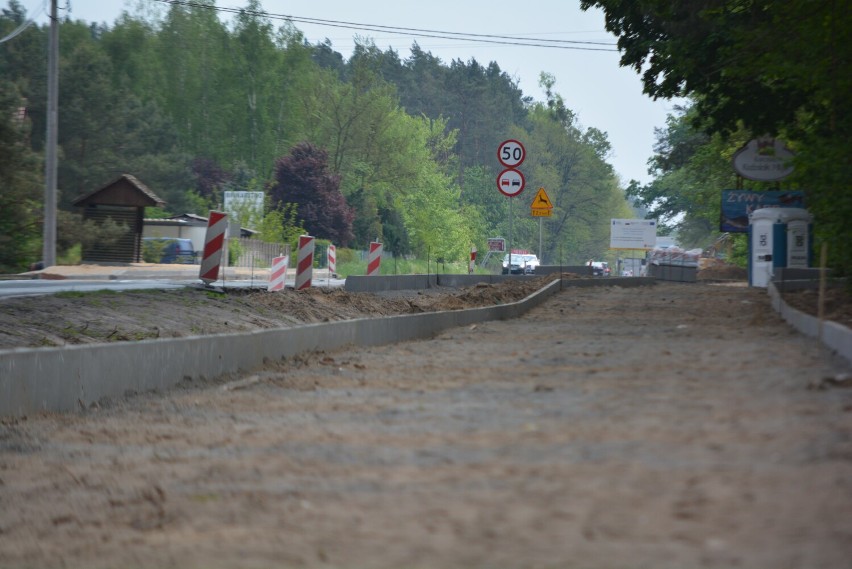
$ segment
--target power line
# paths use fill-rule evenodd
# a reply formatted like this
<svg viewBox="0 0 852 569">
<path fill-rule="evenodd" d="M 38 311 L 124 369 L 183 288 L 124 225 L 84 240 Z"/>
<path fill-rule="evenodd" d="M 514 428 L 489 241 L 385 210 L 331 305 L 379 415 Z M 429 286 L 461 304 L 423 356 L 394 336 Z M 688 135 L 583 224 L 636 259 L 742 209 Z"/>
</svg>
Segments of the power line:
<svg viewBox="0 0 852 569">
<path fill-rule="evenodd" d="M 453 32 L 425 29 L 389 26 L 305 17 L 269 13 L 238 8 L 220 7 L 187 0 L 154 0 L 162 3 L 193 8 L 199 8 L 234 14 L 242 13 L 279 20 L 330 27 L 395 34 L 404 36 L 423 37 L 480 43 L 526 47 L 541 47 L 555 49 L 614 52 L 618 51 L 614 43 L 570 40 L 562 40 L 520 37 L 500 35 Z"/>
<path fill-rule="evenodd" d="M 29 18 L 22 23 L 14 30 L 0 39 L 0 44 L 7 42 L 19 35 L 35 22 L 36 17 L 37 18 L 46 11 L 47 0 L 44 0 L 40 9 L 33 17 Z"/>
</svg>

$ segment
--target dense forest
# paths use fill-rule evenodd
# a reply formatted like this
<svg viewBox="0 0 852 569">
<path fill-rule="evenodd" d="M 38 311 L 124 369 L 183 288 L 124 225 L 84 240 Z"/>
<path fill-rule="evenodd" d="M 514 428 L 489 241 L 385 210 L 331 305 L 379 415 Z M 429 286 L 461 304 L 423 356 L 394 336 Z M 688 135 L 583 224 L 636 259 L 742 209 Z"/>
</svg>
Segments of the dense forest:
<svg viewBox="0 0 852 569">
<path fill-rule="evenodd" d="M 512 245 L 537 251 L 548 262 L 575 262 L 604 255 L 609 243 L 609 218 L 633 216 L 607 157 L 611 150 L 604 131 L 584 127 L 556 90 L 556 78 L 542 73 L 547 100 L 534 102 L 496 62 L 442 61 L 414 44 L 407 59 L 362 39 L 348 61 L 326 41 L 311 45 L 291 22 L 270 18 L 257 0 L 249 0 L 245 8 L 225 23 L 212 2 L 172 3 L 165 10 L 124 15 L 110 26 L 62 19 L 59 28 L 59 220 L 57 249 L 60 257 L 75 245 L 111 229 L 85 226 L 72 201 L 127 173 L 132 174 L 168 203 L 163 211 L 148 210 L 145 215 L 202 214 L 221 205 L 224 190 L 264 191 L 267 216 L 257 225 L 267 239 L 288 239 L 303 230 L 343 246 L 362 249 L 377 236 L 393 254 L 465 259 L 472 245 L 484 251 L 487 237 L 508 235 L 510 201 L 497 190 L 497 148 L 502 139 L 524 140 L 528 158 L 522 167 L 528 189 L 513 201 Z M 48 26 L 30 25 L 0 48 L 0 272 L 22 269 L 41 255 Z M 555 207 L 545 226 L 542 251 L 538 251 L 539 221 L 530 217 L 529 203 L 538 187 L 545 187 Z M 0 38 L 21 27 L 27 18 L 20 3 L 12 0 L 0 16 Z"/>
<path fill-rule="evenodd" d="M 258 0 L 250 0 L 240 12 L 224 21 L 213 2 L 139 3 L 149 11 L 126 14 L 109 26 L 64 19 L 60 21 L 59 172 L 60 211 L 57 248 L 60 254 L 89 239 L 109 239 L 115 227 L 85 225 L 70 203 L 124 173 L 133 174 L 168 202 L 164 211 L 148 210 L 148 216 L 197 213 L 220 207 L 225 190 L 264 191 L 266 216 L 252 222 L 267 240 L 292 240 L 301 230 L 358 250 L 377 237 L 395 254 L 465 259 L 471 244 L 483 251 L 488 237 L 509 235 L 509 202 L 513 202 L 513 246 L 535 250 L 548 262 L 577 262 L 606 254 L 610 217 L 632 217 L 625 196 L 688 247 L 706 247 L 718 239 L 721 189 L 804 189 L 807 208 L 813 213 L 817 247 L 828 245 L 829 264 L 847 275 L 852 269 L 852 72 L 852 11 L 847 0 L 764 0 L 744 2 L 641 0 L 580 0 L 581 8 L 601 7 L 608 31 L 617 36 L 622 62 L 641 76 L 645 93 L 654 98 L 684 97 L 687 102 L 658 130 L 655 154 L 649 160 L 650 184 L 631 181 L 622 189 L 607 160 L 611 150 L 605 132 L 583 126 L 558 91 L 556 77 L 541 73 L 545 101 L 533 101 L 496 62 L 442 61 L 414 43 L 406 59 L 363 38 L 347 60 L 327 41 L 311 45 L 291 22 L 266 14 Z M 21 3 L 11 0 L 0 19 L 0 113 L 0 272 L 18 271 L 40 257 L 43 207 L 48 28 L 26 24 Z M 782 137 L 796 154 L 794 174 L 780 183 L 753 183 L 736 177 L 730 158 L 747 140 L 766 135 Z M 528 158 L 522 167 L 529 189 L 512 201 L 496 191 L 497 145 L 508 137 L 524 141 Z M 555 207 L 545 226 L 542 251 L 538 251 L 538 220 L 529 216 L 529 204 L 537 187 L 545 187 Z M 744 261 L 744 234 L 734 234 L 732 258 Z"/>
</svg>

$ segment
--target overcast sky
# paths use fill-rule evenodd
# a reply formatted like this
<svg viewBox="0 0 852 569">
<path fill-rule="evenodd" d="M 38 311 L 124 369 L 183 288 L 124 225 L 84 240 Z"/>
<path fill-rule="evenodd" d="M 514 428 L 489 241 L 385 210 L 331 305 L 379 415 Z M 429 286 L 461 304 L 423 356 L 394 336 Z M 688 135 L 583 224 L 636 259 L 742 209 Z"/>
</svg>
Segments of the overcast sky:
<svg viewBox="0 0 852 569">
<path fill-rule="evenodd" d="M 538 84 L 542 70 L 556 77 L 555 89 L 576 114 L 582 127 L 594 127 L 606 132 L 614 150 L 609 160 L 625 185 L 631 179 L 648 182 L 647 161 L 653 152 L 654 128 L 664 126 L 667 114 L 674 112 L 675 101 L 653 101 L 642 93 L 640 80 L 635 71 L 619 67 L 618 51 L 593 51 L 507 45 L 408 35 L 301 23 L 295 23 L 311 43 L 328 38 L 336 51 L 349 58 L 355 35 L 372 38 L 379 49 L 394 48 L 404 60 L 414 41 L 447 64 L 456 58 L 466 62 L 473 58 L 483 65 L 495 60 L 501 69 L 517 80 L 524 94 L 542 102 L 544 95 Z M 613 50 L 616 39 L 604 30 L 603 14 L 600 10 L 580 11 L 579 0 L 530 0 L 525 2 L 501 0 L 432 0 L 428 2 L 404 0 L 260 0 L 267 13 L 391 27 L 541 39 L 608 43 L 612 46 L 588 46 Z M 138 7 L 166 9 L 167 5 L 156 0 L 59 0 L 60 13 L 70 4 L 72 19 L 112 24 L 124 10 L 135 14 Z M 48 0 L 18 0 L 40 22 L 47 21 L 43 13 Z M 217 0 L 218 7 L 244 8 L 245 0 Z"/>
</svg>

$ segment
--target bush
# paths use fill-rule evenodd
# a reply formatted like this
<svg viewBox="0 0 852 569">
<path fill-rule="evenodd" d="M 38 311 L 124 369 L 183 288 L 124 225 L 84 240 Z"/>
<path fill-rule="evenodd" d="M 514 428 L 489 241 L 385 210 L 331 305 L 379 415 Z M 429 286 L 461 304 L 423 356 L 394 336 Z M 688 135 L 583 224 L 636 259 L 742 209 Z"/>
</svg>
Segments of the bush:
<svg viewBox="0 0 852 569">
<path fill-rule="evenodd" d="M 149 263 L 159 263 L 167 243 L 166 241 L 144 240 L 142 246 L 142 257 L 144 262 Z"/>
</svg>

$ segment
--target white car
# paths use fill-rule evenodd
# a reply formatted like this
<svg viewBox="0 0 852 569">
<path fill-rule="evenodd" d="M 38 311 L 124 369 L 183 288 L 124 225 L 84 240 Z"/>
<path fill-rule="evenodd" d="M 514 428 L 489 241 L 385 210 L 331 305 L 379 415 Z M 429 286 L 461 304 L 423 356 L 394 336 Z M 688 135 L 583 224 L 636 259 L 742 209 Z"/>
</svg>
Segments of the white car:
<svg viewBox="0 0 852 569">
<path fill-rule="evenodd" d="M 603 262 L 589 261 L 587 265 L 591 267 L 593 276 L 610 276 L 610 270 L 609 266 L 607 262 Z"/>
<path fill-rule="evenodd" d="M 505 254 L 503 259 L 502 270 L 502 274 L 533 274 L 535 273 L 535 269 L 541 264 L 537 256 L 533 254 L 511 254 L 511 271 L 509 268 L 509 255 Z"/>
</svg>

